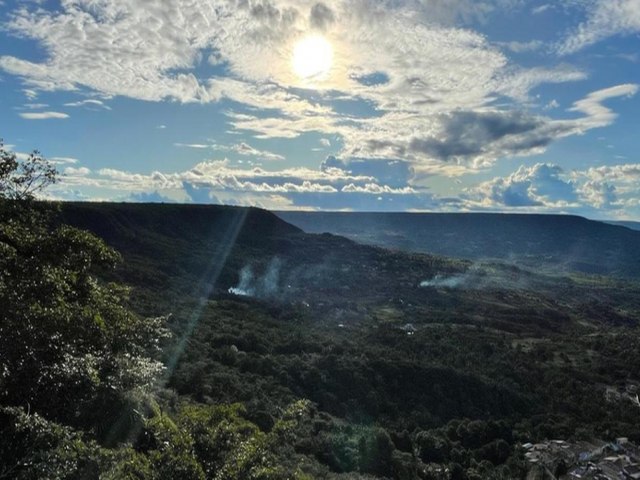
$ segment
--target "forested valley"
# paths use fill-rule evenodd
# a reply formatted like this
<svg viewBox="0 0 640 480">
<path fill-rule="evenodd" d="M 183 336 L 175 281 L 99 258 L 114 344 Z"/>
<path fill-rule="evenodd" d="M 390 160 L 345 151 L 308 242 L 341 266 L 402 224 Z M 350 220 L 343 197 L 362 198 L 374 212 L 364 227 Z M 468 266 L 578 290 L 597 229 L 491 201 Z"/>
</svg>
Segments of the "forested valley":
<svg viewBox="0 0 640 480">
<path fill-rule="evenodd" d="M 0 168 L 0 479 L 449 479 L 524 479 L 530 470 L 523 445 L 552 439 L 609 441 L 621 436 L 640 443 L 639 407 L 627 398 L 606 395 L 640 383 L 640 284 L 633 278 L 572 272 L 553 274 L 509 263 L 464 260 L 363 245 L 331 234 L 308 234 L 262 209 L 218 206 L 78 203 L 59 204 L 35 200 L 38 193 L 57 178 L 55 169 L 36 152 L 23 162 L 2 148 Z"/>
</svg>

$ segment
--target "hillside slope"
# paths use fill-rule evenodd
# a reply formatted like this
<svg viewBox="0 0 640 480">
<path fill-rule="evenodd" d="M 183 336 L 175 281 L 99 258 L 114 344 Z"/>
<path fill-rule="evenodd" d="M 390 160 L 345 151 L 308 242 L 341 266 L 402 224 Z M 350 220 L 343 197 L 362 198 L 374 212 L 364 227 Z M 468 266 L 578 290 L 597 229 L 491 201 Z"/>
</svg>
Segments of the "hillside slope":
<svg viewBox="0 0 640 480">
<path fill-rule="evenodd" d="M 597 274 L 636 277 L 640 275 L 640 232 L 616 225 L 612 225 L 575 216 L 561 215 L 539 215 L 456 213 L 391 213 L 277 212 L 281 218 L 311 233 L 329 232 L 348 237 L 360 242 L 405 250 L 472 259 L 499 259 L 530 267 L 544 267 L 559 271 L 574 271 Z"/>
<path fill-rule="evenodd" d="M 94 203 L 64 203 L 60 221 L 94 232 L 119 251 L 125 259 L 115 277 L 133 286 L 151 302 L 161 302 L 182 297 L 195 298 L 225 293 L 233 286 L 240 286 L 244 275 L 246 287 L 256 291 L 254 295 L 284 301 L 296 298 L 301 290 L 315 297 L 326 297 L 327 302 L 344 300 L 342 293 L 348 292 L 348 296 L 372 297 L 392 295 L 394 290 L 418 285 L 420 281 L 440 273 L 460 271 L 465 267 L 462 263 L 428 255 L 409 255 L 358 244 L 348 239 L 331 235 L 315 235 L 305 233 L 266 210 L 221 206 Z M 265 283 L 269 271 L 273 277 L 272 286 Z M 380 280 L 384 277 L 396 279 L 391 282 Z"/>
<path fill-rule="evenodd" d="M 318 463 L 309 466 L 310 478 L 342 479 L 369 478 L 423 479 L 428 465 L 459 463 L 477 478 L 519 478 L 526 469 L 518 444 L 550 438 L 613 438 L 624 435 L 638 441 L 637 407 L 620 392 L 614 405 L 608 394 L 640 383 L 640 338 L 637 325 L 640 318 L 640 285 L 635 281 L 578 274 L 548 275 L 501 263 L 458 260 L 369 246 L 329 234 L 307 234 L 264 210 L 209 206 L 98 204 L 63 204 L 63 220 L 99 234 L 122 253 L 124 261 L 114 277 L 133 285 L 132 305 L 143 314 L 171 314 L 172 342 L 164 348 L 168 401 L 178 403 L 186 398 L 209 404 L 241 402 L 247 407 L 246 417 L 268 431 L 284 407 L 300 397 L 311 400 L 318 409 L 307 430 L 296 442 L 296 452 Z M 380 448 L 371 454 L 367 442 L 374 442 Z"/>
</svg>

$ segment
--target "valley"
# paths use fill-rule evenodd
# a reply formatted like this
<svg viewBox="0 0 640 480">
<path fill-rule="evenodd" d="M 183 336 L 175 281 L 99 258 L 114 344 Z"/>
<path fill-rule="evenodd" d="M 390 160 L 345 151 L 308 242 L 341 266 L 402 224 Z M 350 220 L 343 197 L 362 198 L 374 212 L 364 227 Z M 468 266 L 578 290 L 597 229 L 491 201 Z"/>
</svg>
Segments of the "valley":
<svg viewBox="0 0 640 480">
<path fill-rule="evenodd" d="M 133 286 L 131 305 L 143 314 L 171 314 L 170 323 L 175 338 L 165 349 L 164 360 L 170 367 L 165 388 L 193 401 L 212 405 L 239 402 L 247 407 L 247 418 L 268 430 L 284 407 L 299 398 L 311 400 L 322 421 L 295 444 L 296 452 L 313 461 L 307 467 L 315 478 L 362 474 L 398 478 L 439 478 L 438 469 L 459 465 L 469 478 L 515 478 L 529 471 L 522 444 L 558 438 L 569 440 L 629 438 L 640 442 L 637 404 L 607 394 L 609 387 L 636 381 L 640 364 L 638 324 L 640 317 L 640 283 L 624 276 L 592 275 L 579 271 L 554 272 L 490 260 L 457 259 L 364 245 L 330 234 L 308 234 L 264 210 L 235 208 L 112 204 L 64 204 L 64 221 L 95 232 L 120 251 L 125 261 L 111 276 Z M 357 445 L 379 431 L 389 438 L 384 465 L 369 465 Z M 465 432 L 472 426 L 483 429 L 483 439 L 470 440 Z"/>
</svg>

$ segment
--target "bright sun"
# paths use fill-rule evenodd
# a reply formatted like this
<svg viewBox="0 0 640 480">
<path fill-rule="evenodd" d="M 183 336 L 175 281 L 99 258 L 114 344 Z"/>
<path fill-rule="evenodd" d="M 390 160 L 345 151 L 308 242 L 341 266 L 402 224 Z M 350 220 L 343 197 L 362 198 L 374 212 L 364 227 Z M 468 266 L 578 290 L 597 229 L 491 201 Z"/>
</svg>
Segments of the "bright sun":
<svg viewBox="0 0 640 480">
<path fill-rule="evenodd" d="M 319 35 L 313 35 L 300 40 L 296 45 L 293 52 L 292 65 L 294 73 L 303 80 L 315 79 L 319 79 L 327 75 L 331 67 L 333 58 L 333 50 L 330 43 L 323 37 Z"/>
</svg>

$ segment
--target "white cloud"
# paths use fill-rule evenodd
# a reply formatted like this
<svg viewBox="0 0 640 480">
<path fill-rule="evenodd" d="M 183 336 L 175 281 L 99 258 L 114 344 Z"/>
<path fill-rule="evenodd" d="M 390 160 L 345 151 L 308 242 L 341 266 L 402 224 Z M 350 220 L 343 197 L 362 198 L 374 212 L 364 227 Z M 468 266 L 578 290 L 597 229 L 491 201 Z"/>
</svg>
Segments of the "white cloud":
<svg viewBox="0 0 640 480">
<path fill-rule="evenodd" d="M 196 149 L 207 149 L 212 147 L 208 144 L 202 144 L 190 143 L 192 144 L 184 143 L 174 143 L 174 146 L 179 147 L 189 148 Z"/>
<path fill-rule="evenodd" d="M 52 157 L 48 159 L 51 163 L 56 164 L 62 165 L 67 164 L 77 164 L 79 160 L 75 158 L 69 157 Z"/>
<path fill-rule="evenodd" d="M 101 108 L 107 110 L 111 110 L 111 108 L 102 101 L 95 99 L 88 99 L 74 102 L 65 103 L 64 106 L 71 107 L 94 107 Z"/>
<path fill-rule="evenodd" d="M 29 100 L 33 100 L 37 98 L 38 96 L 38 92 L 32 89 L 23 89 L 23 92 L 25 96 Z"/>
<path fill-rule="evenodd" d="M 215 145 L 212 147 L 217 150 L 222 150 L 231 151 L 244 156 L 250 156 L 269 161 L 280 161 L 285 160 L 284 156 L 265 150 L 260 150 L 255 148 L 244 142 L 243 142 L 229 146 Z"/>
<path fill-rule="evenodd" d="M 68 167 L 63 170 L 64 175 L 74 177 L 83 177 L 88 176 L 91 172 L 91 170 L 85 167 Z"/>
<path fill-rule="evenodd" d="M 383 2 L 376 0 L 244 0 L 236 3 L 225 0 L 133 0 L 125 1 L 67 0 L 54 12 L 39 8 L 24 8 L 14 11 L 6 25 L 8 31 L 37 41 L 46 48 L 47 58 L 39 63 L 12 56 L 0 56 L 0 69 L 21 77 L 34 95 L 43 90 L 85 90 L 100 97 L 120 95 L 149 101 L 214 102 L 225 98 L 233 102 L 225 117 L 231 131 L 249 132 L 256 138 L 296 138 L 308 131 L 338 139 L 345 157 L 400 158 L 414 163 L 417 173 L 456 175 L 492 165 L 498 158 L 541 153 L 553 141 L 613 122 L 616 115 L 600 103 L 625 91 L 630 95 L 629 85 L 592 95 L 573 106 L 584 117 L 564 121 L 527 113 L 531 90 L 543 84 L 585 80 L 586 73 L 569 65 L 521 67 L 512 63 L 499 46 L 460 24 L 485 17 L 494 11 L 523 5 L 522 1 L 406 0 Z M 319 30 L 332 43 L 335 61 L 326 80 L 312 84 L 293 75 L 290 57 L 297 41 Z M 243 155 L 280 161 L 281 155 L 240 143 L 222 147 Z M 202 73 L 208 60 L 225 65 L 224 76 Z M 346 114 L 335 105 L 340 102 L 354 103 L 366 113 Z M 538 48 L 535 42 L 507 45 L 506 49 Z M 206 149 L 210 145 L 195 143 L 178 146 Z"/>
<path fill-rule="evenodd" d="M 19 116 L 25 119 L 30 120 L 36 120 L 57 119 L 64 119 L 69 118 L 69 115 L 65 113 L 59 112 L 49 111 L 44 112 L 23 112 L 19 113 Z"/>
<path fill-rule="evenodd" d="M 504 177 L 498 177 L 468 189 L 462 194 L 468 208 L 523 209 L 543 211 L 569 212 L 592 216 L 602 216 L 602 212 L 610 212 L 614 216 L 627 216 L 640 205 L 640 164 L 625 164 L 595 167 L 584 170 L 565 172 L 559 165 L 542 163 L 529 167 L 522 166 L 516 172 Z M 636 209 L 636 215 L 640 214 Z"/>
<path fill-rule="evenodd" d="M 440 168 L 452 175 L 456 174 L 455 168 L 464 170 L 490 167 L 498 158 L 529 155 L 541 153 L 554 141 L 568 136 L 581 134 L 591 129 L 610 125 L 617 116 L 602 103 L 616 97 L 633 95 L 639 88 L 635 85 L 621 85 L 591 93 L 585 98 L 575 103 L 571 111 L 582 113 L 583 117 L 567 120 L 557 120 L 516 110 L 489 109 L 459 110 L 427 118 L 415 115 L 400 116 L 389 115 L 384 119 L 377 119 L 367 124 L 378 128 L 355 129 L 345 137 L 346 148 L 352 156 L 392 158 L 402 158 L 414 161 L 417 169 L 435 172 Z M 397 125 L 403 125 L 403 132 L 398 132 L 393 128 Z"/>
<path fill-rule="evenodd" d="M 616 187 L 606 182 L 587 181 L 578 190 L 584 201 L 594 207 L 600 209 L 612 209 L 619 208 L 622 206 L 619 202 L 616 192 Z"/>
<path fill-rule="evenodd" d="M 636 84 L 623 84 L 591 93 L 585 98 L 574 103 L 574 106 L 569 110 L 585 114 L 587 116 L 580 120 L 582 128 L 587 129 L 602 127 L 609 125 L 617 118 L 616 114 L 608 108 L 603 105 L 603 101 L 618 97 L 629 97 L 633 96 L 638 92 L 639 86 Z"/>
<path fill-rule="evenodd" d="M 174 146 L 197 149 L 210 149 L 218 151 L 222 151 L 233 152 L 243 156 L 255 157 L 263 160 L 272 161 L 280 161 L 285 160 L 285 157 L 279 154 L 266 150 L 260 150 L 253 147 L 245 142 L 239 142 L 241 143 L 230 145 L 208 144 L 202 144 L 194 143 L 190 144 L 184 143 L 174 143 Z"/>
<path fill-rule="evenodd" d="M 571 54 L 611 36 L 629 34 L 640 32 L 640 0 L 596 0 L 585 4 L 588 9 L 587 20 L 579 25 L 576 29 L 569 34 L 558 48 L 559 54 Z"/>
<path fill-rule="evenodd" d="M 382 194 L 407 195 L 419 193 L 412 187 L 395 188 L 385 185 L 380 185 L 376 183 L 368 183 L 364 185 L 356 185 L 352 183 L 345 186 L 341 189 L 342 192 L 353 193 L 362 193 L 379 195 Z"/>
<path fill-rule="evenodd" d="M 553 8 L 554 7 L 550 4 L 544 4 L 533 8 L 531 11 L 534 15 L 537 15 L 545 12 Z"/>
<path fill-rule="evenodd" d="M 23 108 L 26 109 L 32 110 L 37 109 L 37 110 L 49 107 L 49 105 L 48 104 L 40 103 L 27 103 L 23 105 Z"/>
<path fill-rule="evenodd" d="M 467 190 L 466 198 L 480 206 L 527 207 L 565 208 L 577 202 L 577 195 L 575 191 L 575 186 L 572 181 L 563 179 L 564 173 L 560 166 L 544 163 L 539 163 L 531 167 L 522 166 L 514 173 L 506 177 L 497 177 Z"/>
<path fill-rule="evenodd" d="M 545 45 L 543 41 L 537 40 L 530 40 L 532 41 L 522 42 L 518 41 L 502 42 L 498 43 L 498 45 L 504 47 L 513 52 L 516 53 L 532 52 L 541 49 Z"/>
</svg>

